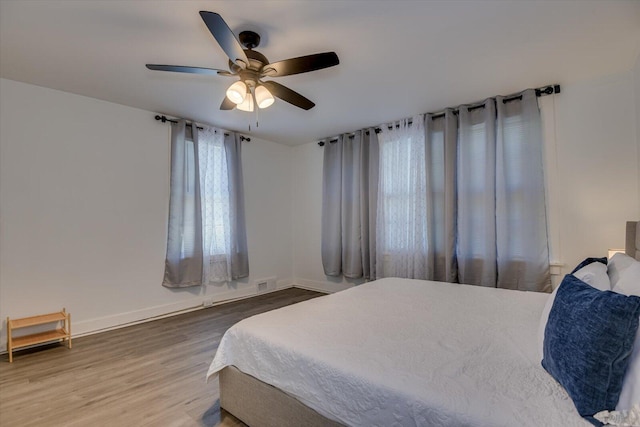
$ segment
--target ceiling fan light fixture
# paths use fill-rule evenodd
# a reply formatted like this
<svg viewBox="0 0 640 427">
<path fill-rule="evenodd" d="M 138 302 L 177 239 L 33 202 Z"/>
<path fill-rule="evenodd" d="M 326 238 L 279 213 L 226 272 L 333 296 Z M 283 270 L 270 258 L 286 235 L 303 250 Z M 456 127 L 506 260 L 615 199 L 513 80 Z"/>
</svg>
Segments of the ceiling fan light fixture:
<svg viewBox="0 0 640 427">
<path fill-rule="evenodd" d="M 260 84 L 255 90 L 256 102 L 259 108 L 263 109 L 268 107 L 274 103 L 275 99 L 271 93 L 267 88 Z"/>
<path fill-rule="evenodd" d="M 233 102 L 238 105 L 242 104 L 246 100 L 247 96 L 247 88 L 246 84 L 242 81 L 237 81 L 228 88 L 226 92 L 226 96 Z"/>
<path fill-rule="evenodd" d="M 260 35 L 251 31 L 244 31 L 239 34 L 239 40 L 222 17 L 217 13 L 206 11 L 200 11 L 200 15 L 209 31 L 229 59 L 229 71 L 210 68 L 177 65 L 145 64 L 151 70 L 236 77 L 240 79 L 229 87 L 219 109 L 226 111 L 236 108 L 245 111 L 254 111 L 256 107 L 262 109 L 266 108 L 273 104 L 276 97 L 296 107 L 306 110 L 313 108 L 316 104 L 290 88 L 270 80 L 263 82 L 259 79 L 266 77 L 281 77 L 310 72 L 338 65 L 340 62 L 336 52 L 324 52 L 292 58 L 270 63 L 264 55 L 253 48 L 260 46 Z"/>
<path fill-rule="evenodd" d="M 244 101 L 241 103 L 237 105 L 237 109 L 242 110 L 240 111 L 253 112 L 254 110 L 254 105 L 253 98 L 250 93 L 247 93 L 247 96 L 245 96 Z"/>
</svg>

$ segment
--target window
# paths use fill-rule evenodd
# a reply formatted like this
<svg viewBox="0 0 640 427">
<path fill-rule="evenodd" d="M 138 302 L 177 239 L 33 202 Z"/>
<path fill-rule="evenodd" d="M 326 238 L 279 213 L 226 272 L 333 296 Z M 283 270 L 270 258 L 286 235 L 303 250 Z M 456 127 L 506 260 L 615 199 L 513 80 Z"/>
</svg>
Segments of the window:
<svg viewBox="0 0 640 427">
<path fill-rule="evenodd" d="M 381 273 L 386 276 L 390 275 L 413 278 L 423 277 L 426 268 L 425 259 L 427 252 L 427 200 L 424 131 L 421 117 L 416 117 L 411 126 L 406 119 L 397 129 L 385 130 L 379 134 L 380 155 L 377 238 L 378 247 L 377 251 L 383 263 Z"/>
<path fill-rule="evenodd" d="M 195 286 L 212 282 L 225 282 L 248 276 L 248 258 L 244 217 L 241 157 L 241 143 L 235 134 L 226 139 L 224 132 L 204 126 L 195 139 L 191 134 L 191 125 L 185 129 L 185 122 L 178 122 L 172 129 L 171 152 L 171 177 L 167 253 L 163 285 L 169 287 Z"/>
<path fill-rule="evenodd" d="M 377 138 L 377 156 L 362 156 L 348 144 L 336 144 L 336 148 L 325 148 L 323 192 L 323 266 L 328 275 L 346 271 L 341 263 L 358 258 L 378 278 L 390 276 L 460 282 L 471 284 L 525 290 L 547 290 L 549 269 L 540 117 L 535 90 L 529 89 L 517 96 L 489 98 L 481 105 L 447 110 L 441 115 L 416 116 L 381 128 Z M 367 186 L 342 171 L 358 168 L 363 161 L 368 162 Z M 356 239 L 344 239 L 344 223 L 348 230 Z M 360 200 L 374 200 L 375 208 Z M 352 197 L 352 191 L 359 191 L 359 197 Z"/>
<path fill-rule="evenodd" d="M 223 137 L 210 133 L 202 132 L 199 138 L 199 160 L 203 221 L 203 229 L 205 245 L 205 252 L 211 256 L 228 254 L 229 250 L 226 244 L 229 233 L 229 188 L 227 164 L 223 141 Z"/>
<path fill-rule="evenodd" d="M 204 276 L 210 282 L 218 282 L 228 280 L 229 270 L 227 261 L 231 255 L 231 238 L 230 223 L 232 219 L 230 213 L 230 199 L 229 178 L 223 133 L 210 128 L 206 128 L 199 133 L 199 141 L 198 148 L 202 218 Z"/>
</svg>

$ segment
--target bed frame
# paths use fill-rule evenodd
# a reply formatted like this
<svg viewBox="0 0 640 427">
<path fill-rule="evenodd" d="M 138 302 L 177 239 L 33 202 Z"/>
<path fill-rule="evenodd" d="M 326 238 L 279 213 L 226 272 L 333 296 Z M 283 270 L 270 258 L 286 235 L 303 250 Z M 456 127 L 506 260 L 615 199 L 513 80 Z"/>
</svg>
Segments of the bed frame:
<svg viewBox="0 0 640 427">
<path fill-rule="evenodd" d="M 234 366 L 228 366 L 219 372 L 220 398 L 220 407 L 251 427 L 339 427 L 343 425 L 327 418 L 303 404 L 295 398 L 272 386 L 242 372 Z"/>
<path fill-rule="evenodd" d="M 238 370 L 235 366 L 229 366 L 220 371 L 219 375 L 220 395 L 220 407 L 251 427 L 297 427 L 301 426 L 312 427 L 339 427 L 343 425 L 325 417 L 314 410 L 306 406 L 295 398 L 274 387 Z M 640 229 L 638 221 L 628 221 L 626 225 L 626 237 L 625 252 L 630 256 L 640 260 Z"/>
</svg>

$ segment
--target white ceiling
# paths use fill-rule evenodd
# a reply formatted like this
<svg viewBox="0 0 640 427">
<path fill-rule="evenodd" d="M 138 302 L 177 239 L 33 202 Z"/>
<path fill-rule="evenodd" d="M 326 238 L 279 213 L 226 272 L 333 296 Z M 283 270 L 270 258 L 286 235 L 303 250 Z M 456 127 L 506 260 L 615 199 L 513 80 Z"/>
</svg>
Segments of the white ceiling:
<svg viewBox="0 0 640 427">
<path fill-rule="evenodd" d="M 7 78 L 162 113 L 247 133 L 249 124 L 255 136 L 293 146 L 345 132 L 488 97 L 552 83 L 568 84 L 631 69 L 640 51 L 640 1 L 534 1 L 501 0 L 437 1 L 273 1 L 29 0 L 0 0 L 0 76 Z M 227 59 L 197 13 L 201 10 L 219 12 L 234 32 L 250 28 L 263 36 L 259 49 L 271 62 L 318 52 L 335 51 L 342 62 L 336 67 L 310 73 L 273 79 L 307 96 L 318 105 L 306 112 L 281 101 L 260 112 L 260 127 L 255 129 L 255 116 L 247 112 L 218 110 L 227 87 L 234 81 L 227 77 L 166 73 L 147 70 L 144 63 L 162 63 L 227 69 Z"/>
</svg>

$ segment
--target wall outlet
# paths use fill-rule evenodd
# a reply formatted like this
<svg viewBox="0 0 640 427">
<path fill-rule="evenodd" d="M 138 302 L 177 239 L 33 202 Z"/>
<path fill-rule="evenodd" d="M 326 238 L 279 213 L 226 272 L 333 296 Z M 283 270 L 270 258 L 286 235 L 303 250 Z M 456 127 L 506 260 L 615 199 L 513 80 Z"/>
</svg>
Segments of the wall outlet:
<svg viewBox="0 0 640 427">
<path fill-rule="evenodd" d="M 212 298 L 208 298 L 204 300 L 202 304 L 204 308 L 205 307 L 210 307 L 214 305 L 214 299 Z"/>
</svg>

